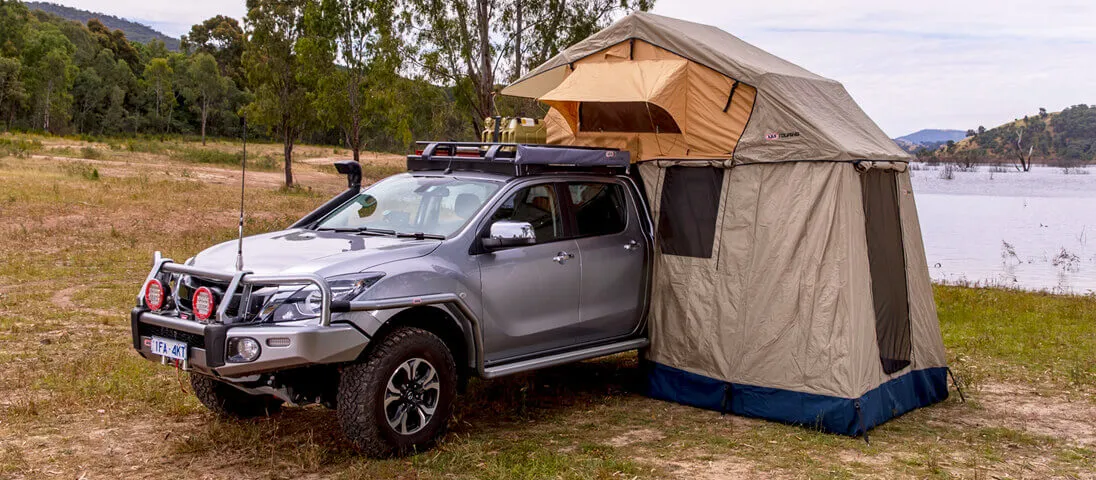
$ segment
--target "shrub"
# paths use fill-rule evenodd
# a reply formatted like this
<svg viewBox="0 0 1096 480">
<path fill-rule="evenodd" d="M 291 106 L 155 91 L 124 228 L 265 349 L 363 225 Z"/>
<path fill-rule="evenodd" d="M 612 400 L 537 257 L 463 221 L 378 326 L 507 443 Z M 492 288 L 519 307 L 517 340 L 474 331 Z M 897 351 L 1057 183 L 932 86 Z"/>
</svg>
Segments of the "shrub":
<svg viewBox="0 0 1096 480">
<path fill-rule="evenodd" d="M 949 163 L 945 164 L 939 175 L 939 178 L 945 180 L 954 180 L 955 165 Z"/>
<path fill-rule="evenodd" d="M 0 138 L 0 157 L 12 156 L 13 157 L 24 158 L 31 152 L 40 150 L 44 147 L 41 142 L 37 140 L 29 140 L 18 138 Z"/>
<path fill-rule="evenodd" d="M 93 181 L 97 181 L 100 179 L 100 175 L 97 169 L 85 162 L 67 162 L 63 164 L 61 168 L 63 172 L 69 175 L 77 177 L 81 177 L 87 180 Z"/>
<path fill-rule="evenodd" d="M 82 147 L 80 152 L 82 157 L 86 159 L 99 159 L 103 158 L 103 154 L 97 149 L 89 146 L 84 146 L 86 147 Z"/>
</svg>

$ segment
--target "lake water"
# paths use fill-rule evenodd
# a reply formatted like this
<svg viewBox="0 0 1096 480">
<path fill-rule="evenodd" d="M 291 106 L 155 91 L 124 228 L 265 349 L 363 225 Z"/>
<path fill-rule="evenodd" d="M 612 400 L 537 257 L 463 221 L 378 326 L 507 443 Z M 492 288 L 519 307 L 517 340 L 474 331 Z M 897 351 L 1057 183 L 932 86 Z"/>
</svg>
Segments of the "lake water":
<svg viewBox="0 0 1096 480">
<path fill-rule="evenodd" d="M 1009 166 L 1007 171 L 994 171 L 984 166 L 973 172 L 954 171 L 954 179 L 944 179 L 943 168 L 915 164 L 911 173 L 930 271 L 934 281 L 1012 287 L 1030 290 L 1045 290 L 1055 293 L 1096 294 L 1096 168 L 1066 173 L 1055 167 L 1034 167 L 1031 172 L 1021 173 Z"/>
</svg>

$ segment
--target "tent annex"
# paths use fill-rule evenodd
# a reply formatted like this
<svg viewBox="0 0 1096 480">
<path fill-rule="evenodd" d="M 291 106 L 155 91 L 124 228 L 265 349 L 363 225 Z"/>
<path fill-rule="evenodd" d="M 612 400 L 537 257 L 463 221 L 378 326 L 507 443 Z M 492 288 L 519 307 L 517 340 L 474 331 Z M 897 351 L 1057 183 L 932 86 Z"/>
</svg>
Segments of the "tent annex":
<svg viewBox="0 0 1096 480">
<path fill-rule="evenodd" d="M 842 86 L 767 53 L 716 28 L 645 13 L 635 13 L 571 47 L 503 90 L 504 94 L 537 98 L 551 107 L 546 118 L 549 143 L 615 147 L 629 150 L 638 167 L 656 224 L 655 281 L 650 315 L 649 388 L 651 396 L 722 411 L 817 427 L 855 436 L 895 416 L 947 398 L 947 368 L 907 166 L 908 158 L 855 103 Z"/>
</svg>

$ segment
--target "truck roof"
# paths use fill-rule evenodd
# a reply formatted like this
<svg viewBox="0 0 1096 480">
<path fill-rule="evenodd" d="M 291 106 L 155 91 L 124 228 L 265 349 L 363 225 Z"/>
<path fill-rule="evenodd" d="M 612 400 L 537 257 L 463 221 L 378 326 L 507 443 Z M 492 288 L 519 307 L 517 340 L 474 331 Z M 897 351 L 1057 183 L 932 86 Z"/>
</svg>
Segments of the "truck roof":
<svg viewBox="0 0 1096 480">
<path fill-rule="evenodd" d="M 575 146 L 504 143 L 460 142 L 417 142 L 416 153 L 407 156 L 408 171 L 469 171 L 489 173 L 513 177 L 549 173 L 577 173 L 627 174 L 630 167 L 630 153 L 617 149 Z"/>
</svg>

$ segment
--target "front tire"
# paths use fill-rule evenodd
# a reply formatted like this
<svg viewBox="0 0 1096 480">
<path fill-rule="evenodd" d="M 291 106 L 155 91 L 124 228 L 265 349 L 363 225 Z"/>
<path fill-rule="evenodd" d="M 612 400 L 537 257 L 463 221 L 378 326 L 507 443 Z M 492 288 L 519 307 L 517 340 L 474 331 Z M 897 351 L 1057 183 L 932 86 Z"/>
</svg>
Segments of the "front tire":
<svg viewBox="0 0 1096 480">
<path fill-rule="evenodd" d="M 344 434 L 359 451 L 373 457 L 408 454 L 429 449 L 444 434 L 452 412 L 457 382 L 457 371 L 453 356 L 443 341 L 435 335 L 423 329 L 401 326 L 388 334 L 365 361 L 346 367 L 341 374 L 337 403 L 337 416 Z"/>
<path fill-rule="evenodd" d="M 200 402 L 210 410 L 220 416 L 240 419 L 274 415 L 280 411 L 283 402 L 273 397 L 252 395 L 211 377 L 192 373 L 190 379 L 192 389 Z"/>
</svg>

